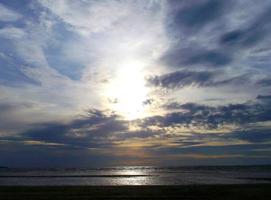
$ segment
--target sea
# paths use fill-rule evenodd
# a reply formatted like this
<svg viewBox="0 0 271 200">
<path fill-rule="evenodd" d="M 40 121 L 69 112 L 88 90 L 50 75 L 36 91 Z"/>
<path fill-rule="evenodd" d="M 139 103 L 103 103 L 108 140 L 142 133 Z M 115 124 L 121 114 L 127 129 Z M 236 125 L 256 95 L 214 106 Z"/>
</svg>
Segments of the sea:
<svg viewBox="0 0 271 200">
<path fill-rule="evenodd" d="M 65 186 L 69 185 L 78 186 L 98 186 L 141 185 L 188 185 L 211 184 L 244 184 L 267 183 L 271 183 L 271 166 L 198 166 L 166 167 L 144 166 L 120 166 L 114 167 L 81 169 L 77 168 L 61 169 L 56 168 L 46 169 L 26 169 L 4 168 L 0 168 L 0 186 Z"/>
</svg>

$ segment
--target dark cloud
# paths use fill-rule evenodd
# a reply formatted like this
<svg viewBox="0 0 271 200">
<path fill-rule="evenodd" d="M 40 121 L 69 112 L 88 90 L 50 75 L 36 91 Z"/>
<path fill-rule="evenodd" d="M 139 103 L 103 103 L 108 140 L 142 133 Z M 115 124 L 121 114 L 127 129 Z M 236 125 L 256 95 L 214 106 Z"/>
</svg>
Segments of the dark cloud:
<svg viewBox="0 0 271 200">
<path fill-rule="evenodd" d="M 200 50 L 199 52 L 192 55 L 185 60 L 184 64 L 192 65 L 195 64 L 201 64 L 213 66 L 222 66 L 231 63 L 232 59 L 231 55 L 229 53 L 223 52 L 219 50 L 204 50 L 201 52 Z"/>
<path fill-rule="evenodd" d="M 258 85 L 266 87 L 271 86 L 271 79 L 267 78 L 265 79 L 259 80 L 257 83 Z"/>
<path fill-rule="evenodd" d="M 210 23 L 215 21 L 225 13 L 227 6 L 230 2 L 231 1 L 226 1 L 222 0 L 218 1 L 214 0 L 209 0 L 205 1 L 191 1 L 187 2 L 181 1 L 169 1 L 170 6 L 172 10 L 171 11 L 168 26 L 174 28 L 175 30 L 186 31 L 197 31 L 205 26 Z M 181 8 L 178 7 L 181 5 Z"/>
<path fill-rule="evenodd" d="M 231 63 L 233 58 L 230 52 L 226 52 L 218 49 L 210 50 L 209 50 L 202 48 L 195 49 L 194 47 L 184 48 L 180 46 L 176 46 L 169 49 L 161 58 L 162 61 L 173 67 L 178 67 L 183 68 L 187 66 L 194 65 L 198 65 L 198 64 L 202 65 L 201 67 L 207 66 L 212 67 L 217 67 L 225 65 Z"/>
<path fill-rule="evenodd" d="M 240 23 L 237 29 L 231 27 L 236 27 L 234 23 L 228 20 L 233 14 L 231 10 L 243 9 L 247 12 L 245 8 L 239 8 L 237 1 L 218 1 L 212 0 L 206 1 L 174 1 L 169 4 L 169 13 L 167 17 L 166 29 L 168 30 L 168 35 L 173 41 L 170 47 L 161 58 L 161 61 L 171 67 L 180 68 L 196 67 L 200 68 L 211 67 L 226 67 L 240 59 L 240 52 L 246 50 L 251 47 L 258 45 L 266 39 L 270 32 L 270 22 L 271 16 L 270 7 L 262 8 L 263 11 L 260 13 L 255 10 L 255 13 L 251 13 L 256 16 L 252 21 L 244 20 L 246 22 L 235 22 Z"/>
<path fill-rule="evenodd" d="M 18 112 L 30 110 L 34 108 L 35 106 L 34 104 L 30 103 L 21 103 L 16 101 L 14 102 L 8 102 L 2 101 L 4 102 L 0 102 L 0 136 L 1 134 L 1 133 L 5 133 L 11 131 L 16 131 L 21 130 L 27 127 L 29 125 L 23 121 L 25 120 L 20 118 L 20 115 L 18 115 Z"/>
<path fill-rule="evenodd" d="M 254 21 L 246 28 L 237 30 L 235 30 L 228 32 L 221 36 L 220 43 L 223 45 L 231 46 L 235 46 L 246 47 L 255 45 L 264 40 L 267 35 L 268 35 L 270 31 L 271 15 L 271 8 L 267 8 L 265 12 L 263 12 L 260 16 L 256 17 Z"/>
<path fill-rule="evenodd" d="M 8 142 L 4 142 L 0 141 L 0 152 L 1 157 L 0 162 L 0 166 L 17 167 L 45 168 L 46 167 L 62 167 L 66 168 L 73 167 L 87 167 L 106 166 L 110 164 L 115 160 L 114 156 L 110 155 L 102 154 L 95 151 L 91 151 L 85 148 L 73 148 L 70 146 L 64 146 L 42 145 L 27 145 L 22 142 L 16 142 L 12 141 Z"/>
<path fill-rule="evenodd" d="M 229 124 L 234 124 L 241 125 L 249 123 L 258 122 L 271 121 L 271 110 L 269 104 L 231 104 L 230 105 L 214 107 L 210 106 L 200 105 L 192 103 L 182 104 L 175 103 L 165 106 L 169 109 L 180 110 L 168 114 L 164 116 L 155 116 L 147 118 L 142 121 L 141 122 L 143 126 L 156 125 L 162 127 L 177 126 L 211 128 L 217 128 L 222 125 Z"/>
<path fill-rule="evenodd" d="M 261 164 L 266 164 L 270 157 L 271 157 L 269 149 L 270 149 L 270 144 L 239 144 L 237 145 L 233 145 L 211 146 L 207 145 L 186 147 L 184 148 L 180 147 L 164 148 L 155 149 L 155 153 L 159 155 L 166 160 L 171 157 L 175 158 L 174 159 L 174 163 L 178 162 L 178 159 L 174 155 L 179 157 L 182 161 L 182 157 L 188 156 L 188 158 L 185 162 L 180 162 L 180 164 L 188 163 L 197 165 L 201 164 L 205 165 L 212 164 L 210 165 L 228 164 L 232 165 L 232 163 L 239 164 L 243 165 L 244 163 L 249 164 L 257 163 L 258 164 L 263 163 Z M 193 163 L 193 158 L 195 159 Z"/>
<path fill-rule="evenodd" d="M 4 102 L 0 102 L 0 128 L 2 123 L 2 121 L 6 121 L 4 120 L 10 117 L 8 116 L 13 113 L 17 113 L 15 112 L 22 109 L 29 109 L 33 107 L 34 105 L 30 103 L 17 103 L 19 102 L 14 103 Z"/>
<path fill-rule="evenodd" d="M 69 123 L 65 124 L 59 123 L 51 123 L 34 125 L 32 129 L 19 134 L 23 140 L 32 140 L 45 142 L 54 143 L 66 144 L 72 146 L 76 146 L 84 148 L 87 147 L 95 147 L 110 146 L 113 142 L 108 138 L 117 132 L 128 131 L 128 125 L 125 121 L 119 120 L 117 115 L 111 114 L 106 114 L 101 111 L 97 110 L 90 110 L 87 116 L 82 117 L 75 119 Z"/>
<path fill-rule="evenodd" d="M 172 148 L 162 149 L 161 147 L 161 151 L 165 152 L 167 151 L 171 153 L 177 153 L 175 154 L 186 153 L 205 153 L 211 155 L 211 154 L 218 155 L 223 155 L 227 154 L 227 153 L 232 155 L 236 154 L 251 153 L 251 151 L 259 149 L 270 148 L 270 145 L 268 144 L 264 145 L 260 144 L 246 144 L 244 145 L 235 145 L 215 146 L 205 146 L 207 145 L 199 146 L 195 146 L 183 148 Z"/>
<path fill-rule="evenodd" d="M 232 53 L 219 48 L 212 48 L 214 49 L 204 47 L 198 42 L 194 38 L 193 42 L 186 42 L 194 35 L 201 31 L 204 27 L 208 27 L 214 24 L 218 23 L 219 19 L 224 15 L 232 3 L 231 1 L 226 1 L 204 0 L 202 1 L 169 1 L 169 13 L 167 17 L 166 28 L 168 31 L 168 36 L 173 37 L 182 38 L 180 42 L 174 43 L 162 57 L 161 60 L 170 66 L 175 67 L 184 67 L 192 65 L 202 65 L 201 67 L 207 66 L 208 67 L 214 67 L 223 66 L 228 64 L 232 62 Z"/>
<path fill-rule="evenodd" d="M 219 41 L 223 44 L 231 44 L 241 39 L 243 34 L 242 31 L 240 31 L 234 30 L 236 31 L 232 31 L 225 34 L 221 37 L 221 41 Z"/>
<path fill-rule="evenodd" d="M 271 95 L 259 95 L 258 94 L 257 99 L 264 100 L 271 100 Z"/>
<path fill-rule="evenodd" d="M 158 86 L 166 88 L 172 88 L 189 86 L 190 85 L 203 86 L 209 83 L 212 79 L 215 73 L 206 71 L 199 72 L 196 72 L 183 70 L 184 71 L 178 71 L 167 74 L 160 76 L 149 77 L 148 82 L 151 85 Z"/>
<path fill-rule="evenodd" d="M 246 152 L 255 150 L 265 148 L 265 144 L 255 147 L 256 142 L 257 143 L 265 143 L 271 139 L 271 135 L 269 129 L 238 130 L 230 133 L 200 134 L 193 133 L 186 135 L 182 135 L 166 134 L 164 128 L 178 126 L 205 126 L 210 128 L 214 128 L 224 123 L 235 123 L 242 124 L 264 120 L 271 120 L 270 113 L 266 113 L 265 109 L 261 110 L 258 105 L 238 104 L 216 107 L 202 105 L 190 103 L 184 104 L 176 104 L 168 105 L 167 109 L 178 109 L 181 111 L 162 116 L 150 117 L 142 120 L 138 123 L 140 130 L 131 131 L 128 127 L 128 122 L 123 120 L 113 113 L 104 112 L 99 110 L 90 110 L 87 115 L 79 117 L 66 124 L 56 123 L 38 124 L 31 129 L 20 134 L 16 137 L 3 138 L 0 140 L 2 149 L 6 152 L 1 154 L 2 158 L 7 162 L 14 160 L 14 165 L 26 164 L 15 159 L 24 158 L 28 154 L 31 159 L 36 160 L 27 164 L 32 165 L 61 165 L 61 161 L 65 161 L 65 165 L 76 166 L 71 164 L 79 154 L 80 156 L 76 163 L 80 166 L 93 163 L 103 164 L 112 163 L 116 159 L 132 159 L 112 155 L 92 153 L 89 149 L 94 149 L 101 151 L 105 150 L 111 153 L 116 145 L 126 140 L 141 138 L 139 139 L 149 139 L 153 138 L 167 140 L 179 148 L 173 148 L 167 145 L 155 144 L 144 149 L 144 151 L 152 154 L 154 160 L 158 157 L 162 157 L 158 160 L 164 161 L 175 155 L 191 156 L 191 154 L 205 154 L 206 158 L 219 156 L 223 157 L 229 155 L 229 157 L 233 157 L 238 154 L 247 157 Z M 233 140 L 242 140 L 254 143 L 254 146 L 238 146 L 234 145 L 228 146 L 204 146 L 205 141 L 231 141 Z M 155 130 L 149 128 L 149 126 L 160 126 L 161 129 Z M 47 159 L 50 158 L 53 163 L 48 163 L 39 159 Z M 35 144 L 35 141 L 44 143 L 44 145 Z M 263 118 L 264 112 L 269 118 Z M 28 141 L 32 141 L 29 143 L 24 143 Z"/>
<path fill-rule="evenodd" d="M 251 130 L 244 130 L 236 131 L 222 135 L 219 136 L 221 136 L 220 139 L 227 138 L 227 139 L 231 138 L 234 139 L 238 139 L 249 142 L 254 143 L 266 143 L 271 141 L 271 129 L 253 129 Z"/>
<path fill-rule="evenodd" d="M 265 127 L 260 127 L 260 128 L 256 126 L 255 127 L 251 126 L 251 127 L 237 129 L 230 132 L 222 133 L 206 133 L 202 134 L 197 133 L 193 133 L 190 135 L 185 137 L 185 140 L 197 143 L 201 145 L 205 144 L 204 143 L 212 141 L 213 142 L 223 142 L 228 143 L 234 141 L 243 141 L 248 142 L 252 144 L 263 143 L 269 143 L 271 140 L 271 128 Z"/>
<path fill-rule="evenodd" d="M 41 84 L 38 77 L 32 77 L 25 72 L 35 68 L 35 72 L 44 73 L 35 67 L 47 66 L 52 69 L 51 73 L 57 73 L 70 79 L 68 87 L 76 90 L 75 95 L 87 86 L 85 72 L 94 73 L 94 84 L 103 82 L 109 84 L 108 77 L 103 77 L 107 72 L 99 72 L 98 66 L 104 58 L 100 52 L 105 51 L 114 54 L 110 47 L 119 31 L 131 40 L 136 35 L 125 26 L 131 22 L 119 23 L 115 33 L 110 35 L 111 25 L 91 28 L 78 26 L 78 23 L 65 23 L 72 20 L 63 18 L 40 4 L 24 0 L 19 2 L 3 0 L 4 5 L 19 13 L 23 17 L 15 22 L 0 22 L 0 28 L 18 28 L 26 34 L 21 39 L 4 35 L 0 39 L 0 83 L 3 87 L 4 96 L 0 98 L 0 166 L 8 164 L 16 166 L 24 165 L 41 166 L 87 166 L 112 164 L 116 157 L 129 161 L 133 151 L 142 151 L 134 157 L 141 161 L 146 155 L 168 165 L 171 157 L 175 165 L 183 155 L 188 159 L 178 163 L 199 164 L 201 159 L 216 159 L 212 163 L 234 164 L 261 157 L 253 163 L 270 162 L 271 154 L 270 149 L 271 133 L 268 125 L 271 121 L 271 96 L 266 92 L 271 83 L 269 68 L 269 45 L 271 26 L 271 8 L 268 1 L 260 1 L 254 9 L 255 1 L 213 0 L 170 0 L 149 9 L 144 9 L 146 15 L 138 20 L 139 29 L 143 29 L 151 23 L 152 17 L 162 21 L 155 23 L 146 36 L 148 38 L 154 36 L 153 45 L 159 33 L 164 39 L 164 33 L 169 37 L 159 46 L 157 54 L 161 53 L 161 45 L 164 53 L 158 60 L 154 61 L 166 71 L 171 72 L 156 76 L 152 76 L 147 79 L 149 86 L 157 87 L 141 105 L 155 109 L 160 101 L 166 101 L 173 96 L 164 97 L 158 102 L 150 95 L 162 88 L 173 89 L 190 86 L 199 87 L 213 87 L 228 86 L 217 93 L 227 96 L 227 92 L 240 92 L 239 98 L 243 99 L 258 89 L 262 93 L 253 102 L 225 105 L 225 99 L 213 99 L 204 94 L 205 101 L 219 101 L 219 106 L 205 105 L 198 103 L 181 104 L 177 102 L 170 103 L 150 112 L 158 115 L 130 121 L 124 119 L 115 113 L 93 109 L 88 111 L 85 115 L 75 117 L 68 122 L 57 122 L 33 124 L 28 123 L 40 111 L 43 115 L 37 117 L 36 121 L 48 112 L 43 112 L 47 104 L 60 108 L 67 104 L 58 101 L 41 98 L 43 94 Z M 14 96 L 16 91 L 25 88 L 13 88 L 5 86 L 26 86 L 26 89 L 35 96 L 24 97 L 38 105 L 25 105 L 18 103 L 24 100 Z M 44 86 L 44 89 L 53 88 L 53 97 L 61 90 L 56 81 Z M 64 91 L 65 96 L 75 102 L 79 98 L 71 95 Z M 119 99 L 108 99 L 109 104 L 120 103 Z M 27 120 L 21 119 L 25 112 L 32 116 Z M 94 37 L 90 47 L 83 42 Z M 127 55 L 133 57 L 134 51 L 129 51 Z M 146 17 L 147 24 L 139 24 Z M 248 88 L 256 80 L 255 88 Z M 136 46 L 141 49 L 146 48 L 142 39 L 144 45 Z M 67 52 L 66 46 L 70 46 L 72 51 Z M 101 97 L 92 95 L 91 100 Z M 257 81 L 256 77 L 267 77 Z M 243 145 L 228 145 L 239 143 L 246 143 Z M 8 103 L 9 98 L 16 103 Z M 25 46 L 27 51 L 21 52 Z M 232 98 L 230 93 L 226 99 Z M 258 75 L 252 75 L 256 70 Z M 116 62 L 122 61 L 117 57 Z M 227 132 L 223 129 L 230 127 Z M 203 164 L 209 163 L 205 160 Z"/>
<path fill-rule="evenodd" d="M 250 80 L 250 76 L 252 75 L 246 74 L 222 80 L 217 80 L 220 74 L 213 71 L 214 72 L 208 71 L 193 71 L 183 70 L 181 71 L 177 71 L 166 74 L 160 76 L 156 76 L 150 77 L 147 80 L 149 84 L 150 85 L 158 87 L 175 89 L 173 88 L 180 88 L 188 86 L 205 87 L 212 87 L 221 86 L 229 84 L 233 84 L 238 85 L 246 83 L 247 84 Z"/>
<path fill-rule="evenodd" d="M 248 73 L 247 74 L 239 75 L 240 76 L 235 76 L 231 78 L 226 79 L 218 81 L 215 81 L 209 85 L 217 86 L 220 86 L 230 84 L 234 84 L 236 86 L 244 84 L 247 84 L 252 83 L 251 78 L 253 75 Z"/>
<path fill-rule="evenodd" d="M 4 103 L 0 103 L 0 109 L 1 113 L 6 112 L 10 112 L 8 111 L 14 110 L 15 106 L 11 104 Z"/>
<path fill-rule="evenodd" d="M 152 98 L 145 100 L 143 103 L 143 105 L 151 105 L 154 101 L 154 99 L 150 99 Z"/>
<path fill-rule="evenodd" d="M 27 140 L 34 141 L 39 141 L 47 143 L 54 143 L 66 145 L 73 147 L 84 148 L 106 148 L 114 146 L 114 143 L 122 141 L 133 138 L 147 138 L 152 137 L 163 134 L 159 131 L 152 131 L 151 129 L 147 128 L 136 131 L 131 131 L 128 127 L 130 122 L 122 120 L 116 115 L 112 113 L 108 114 L 98 110 L 90 110 L 87 116 L 82 117 L 75 119 L 69 123 L 64 124 L 60 123 L 47 123 L 43 124 L 33 125 L 33 128 L 24 132 L 19 134 L 21 141 Z M 15 140 L 19 140 L 16 137 Z"/>
</svg>

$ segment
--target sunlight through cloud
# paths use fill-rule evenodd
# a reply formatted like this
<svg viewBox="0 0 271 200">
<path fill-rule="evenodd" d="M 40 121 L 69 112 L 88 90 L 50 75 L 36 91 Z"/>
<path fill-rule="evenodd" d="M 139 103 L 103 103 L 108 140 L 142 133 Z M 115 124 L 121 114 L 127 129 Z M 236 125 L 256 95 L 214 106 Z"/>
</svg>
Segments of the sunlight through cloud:
<svg viewBox="0 0 271 200">
<path fill-rule="evenodd" d="M 144 116 L 144 107 L 143 102 L 147 99 L 148 89 L 145 85 L 144 72 L 145 63 L 140 61 L 131 59 L 132 60 L 127 60 L 119 64 L 117 72 L 115 78 L 111 81 L 106 90 L 106 96 L 110 101 L 110 105 L 111 109 L 115 111 L 127 119 L 130 120 L 142 117 Z"/>
</svg>

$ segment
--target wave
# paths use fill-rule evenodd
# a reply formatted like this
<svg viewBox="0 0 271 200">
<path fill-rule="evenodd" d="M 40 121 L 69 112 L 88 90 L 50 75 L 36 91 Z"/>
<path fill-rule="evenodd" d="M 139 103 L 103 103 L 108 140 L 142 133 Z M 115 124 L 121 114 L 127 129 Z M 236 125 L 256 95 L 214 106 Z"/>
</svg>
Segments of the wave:
<svg viewBox="0 0 271 200">
<path fill-rule="evenodd" d="M 159 176 L 157 175 L 2 175 L 0 178 L 89 178 L 93 177 L 102 178 L 127 178 L 138 177 L 142 177 Z"/>
</svg>

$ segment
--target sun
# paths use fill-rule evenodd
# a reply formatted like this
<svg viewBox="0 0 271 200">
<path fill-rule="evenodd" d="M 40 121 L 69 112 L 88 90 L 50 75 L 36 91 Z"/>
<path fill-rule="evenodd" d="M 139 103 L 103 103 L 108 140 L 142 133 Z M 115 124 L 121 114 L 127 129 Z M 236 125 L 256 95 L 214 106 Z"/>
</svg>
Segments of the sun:
<svg viewBox="0 0 271 200">
<path fill-rule="evenodd" d="M 130 120 L 143 117 L 145 114 L 145 110 L 144 101 L 146 101 L 148 93 L 148 88 L 146 87 L 144 75 L 143 71 L 145 64 L 139 61 L 135 60 L 131 60 L 121 63 L 117 68 L 116 75 L 110 82 L 106 90 L 106 95 L 109 100 L 109 107 L 113 110 L 118 114 L 124 117 L 125 119 Z"/>
</svg>

